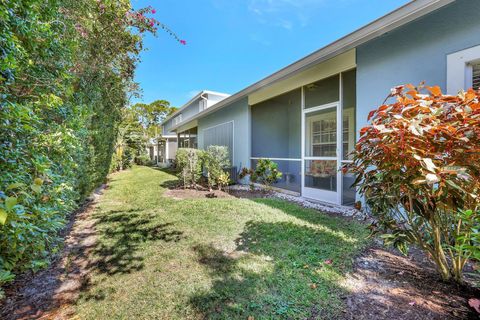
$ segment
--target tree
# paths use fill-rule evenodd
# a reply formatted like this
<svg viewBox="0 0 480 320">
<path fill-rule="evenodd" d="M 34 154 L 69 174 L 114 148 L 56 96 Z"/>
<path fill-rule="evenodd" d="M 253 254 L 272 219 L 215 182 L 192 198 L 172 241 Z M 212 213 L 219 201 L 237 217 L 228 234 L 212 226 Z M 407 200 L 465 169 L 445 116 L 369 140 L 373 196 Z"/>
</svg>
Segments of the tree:
<svg viewBox="0 0 480 320">
<path fill-rule="evenodd" d="M 133 107 L 138 117 L 139 121 L 145 129 L 146 135 L 149 138 L 154 138 L 157 144 L 157 159 L 159 159 L 159 154 L 161 134 L 161 130 L 160 125 L 162 121 L 178 109 L 174 107 L 171 107 L 169 102 L 165 100 L 157 100 L 149 104 L 141 103 L 136 103 Z"/>
<path fill-rule="evenodd" d="M 358 175 L 355 185 L 365 200 L 368 209 L 377 220 L 372 226 L 373 231 L 381 234 L 387 244 L 392 244 L 406 254 L 409 244 L 416 244 L 432 258 L 444 280 L 462 281 L 462 271 L 468 259 L 480 260 L 480 176 L 480 91 L 461 92 L 456 96 L 442 95 L 439 87 L 416 87 L 408 85 L 394 88 L 388 97 L 396 100 L 389 104 L 385 103 L 369 114 L 370 125 L 361 129 L 361 135 L 354 152 L 354 163 L 344 168 Z M 426 88 L 427 94 L 420 93 Z"/>
</svg>

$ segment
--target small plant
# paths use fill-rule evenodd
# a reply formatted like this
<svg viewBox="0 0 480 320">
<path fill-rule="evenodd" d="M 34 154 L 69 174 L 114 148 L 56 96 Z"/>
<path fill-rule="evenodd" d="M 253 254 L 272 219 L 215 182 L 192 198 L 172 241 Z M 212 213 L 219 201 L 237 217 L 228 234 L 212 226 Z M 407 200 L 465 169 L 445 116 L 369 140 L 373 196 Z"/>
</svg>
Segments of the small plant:
<svg viewBox="0 0 480 320">
<path fill-rule="evenodd" d="M 201 172 L 202 162 L 201 160 L 203 155 L 201 150 L 194 149 L 190 148 L 181 148 L 177 150 L 176 157 L 176 165 L 179 172 L 179 177 L 182 179 L 184 188 L 190 187 L 197 188 L 197 183 L 201 176 Z"/>
<path fill-rule="evenodd" d="M 203 166 L 206 172 L 207 180 L 210 192 L 212 191 L 214 186 L 217 185 L 220 190 L 221 188 L 221 183 L 220 179 L 223 178 L 225 181 L 225 174 L 224 169 L 230 166 L 228 148 L 224 146 L 209 146 L 203 154 Z M 229 178 L 227 174 L 227 181 Z"/>
<path fill-rule="evenodd" d="M 226 189 L 230 182 L 230 176 L 228 172 L 223 172 L 219 175 L 218 180 L 218 186 L 219 190 L 226 190 Z"/>
<path fill-rule="evenodd" d="M 254 187 L 254 183 L 261 183 L 269 190 L 271 189 L 271 185 L 275 183 L 282 178 L 282 173 L 278 169 L 278 164 L 273 161 L 269 159 L 259 159 L 256 165 L 255 170 L 246 168 L 243 168 L 239 176 L 242 179 L 246 177 L 246 176 L 250 176 L 250 187 L 253 191 Z"/>
<path fill-rule="evenodd" d="M 429 255 L 437 266 L 439 272 L 444 280 L 453 279 L 461 283 L 463 269 L 469 258 L 479 261 L 480 213 L 480 92 L 472 90 L 461 92 L 456 96 L 442 95 L 439 87 L 416 87 L 408 85 L 394 88 L 389 97 L 397 100 L 392 103 L 383 105 L 369 114 L 370 125 L 363 128 L 354 153 L 354 163 L 343 168 L 357 174 L 356 186 L 364 198 L 368 209 L 377 220 L 372 226 L 374 232 L 381 233 L 386 244 L 392 244 L 406 254 L 409 244 L 415 244 Z M 429 94 L 420 94 L 425 88 Z"/>
</svg>

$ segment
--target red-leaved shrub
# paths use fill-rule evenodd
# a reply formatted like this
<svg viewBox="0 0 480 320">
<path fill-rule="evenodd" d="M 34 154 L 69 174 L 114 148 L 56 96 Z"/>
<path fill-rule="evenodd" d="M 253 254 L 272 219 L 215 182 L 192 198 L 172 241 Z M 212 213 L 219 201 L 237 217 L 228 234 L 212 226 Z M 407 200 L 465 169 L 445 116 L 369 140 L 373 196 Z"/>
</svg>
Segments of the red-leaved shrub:
<svg viewBox="0 0 480 320">
<path fill-rule="evenodd" d="M 377 221 L 371 226 L 375 232 L 380 232 L 386 243 L 394 245 L 403 252 L 407 252 L 408 244 L 415 244 L 428 253 L 437 266 L 443 279 L 462 280 L 462 271 L 468 259 L 480 259 L 480 93 L 473 90 L 462 92 L 455 96 L 443 95 L 439 87 L 405 85 L 394 88 L 385 103 L 369 114 L 370 125 L 361 129 L 361 136 L 354 153 L 354 163 L 345 168 L 357 174 L 356 186 L 363 197 L 367 208 Z"/>
</svg>

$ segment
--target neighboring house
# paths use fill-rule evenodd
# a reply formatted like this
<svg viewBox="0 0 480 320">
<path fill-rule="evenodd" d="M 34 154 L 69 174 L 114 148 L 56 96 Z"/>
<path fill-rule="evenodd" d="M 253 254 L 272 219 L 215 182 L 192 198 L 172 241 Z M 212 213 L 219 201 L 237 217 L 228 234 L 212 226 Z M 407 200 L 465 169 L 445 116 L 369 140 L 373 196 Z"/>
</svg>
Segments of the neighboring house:
<svg viewBox="0 0 480 320">
<path fill-rule="evenodd" d="M 160 164 L 170 164 L 175 158 L 177 147 L 186 147 L 197 148 L 197 134 L 195 121 L 179 128 L 180 125 L 187 122 L 201 112 L 228 97 L 230 95 L 222 93 L 205 90 L 203 90 L 175 112 L 165 119 L 162 123 L 162 134 L 158 145 L 153 139 L 148 146 L 148 151 L 151 159 Z M 175 126 L 176 130 L 170 130 Z M 157 146 L 159 149 L 157 158 Z"/>
<path fill-rule="evenodd" d="M 150 139 L 147 145 L 147 151 L 150 158 L 153 161 L 158 165 L 170 165 L 175 158 L 177 147 L 177 134 L 173 133 L 163 135 L 158 139 Z"/>
<path fill-rule="evenodd" d="M 353 205 L 356 199 L 356 192 L 351 187 L 354 177 L 339 170 L 343 164 L 350 162 L 348 155 L 359 136 L 359 129 L 367 124 L 367 114 L 383 102 L 392 87 L 407 83 L 418 84 L 425 80 L 428 85 L 439 85 L 444 92 L 455 94 L 459 90 L 480 85 L 480 0 L 419 0 L 413 1 L 307 56 L 192 116 L 180 118 L 176 122 L 168 124 L 168 131 L 179 134 L 179 146 L 183 146 L 180 140 L 193 136 L 194 143 L 189 140 L 188 146 L 204 148 L 214 143 L 229 146 L 233 165 L 238 168 L 251 167 L 261 158 L 268 158 L 277 162 L 284 178 L 275 187 L 300 194 L 304 197 L 337 204 Z"/>
</svg>

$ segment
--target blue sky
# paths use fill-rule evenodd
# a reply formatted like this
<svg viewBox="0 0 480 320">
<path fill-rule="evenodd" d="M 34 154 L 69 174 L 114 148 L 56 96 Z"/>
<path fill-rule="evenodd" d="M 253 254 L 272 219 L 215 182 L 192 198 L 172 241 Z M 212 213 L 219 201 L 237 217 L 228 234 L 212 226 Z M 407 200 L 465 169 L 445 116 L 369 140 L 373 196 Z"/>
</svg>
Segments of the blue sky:
<svg viewBox="0 0 480 320">
<path fill-rule="evenodd" d="M 167 34 L 160 30 L 157 37 L 147 36 L 145 40 L 146 51 L 142 53 L 142 61 L 136 72 L 136 80 L 143 90 L 143 96 L 140 100 L 147 103 L 159 99 L 169 100 L 173 106 L 181 106 L 202 89 L 224 92 L 232 94 L 270 74 L 408 2 L 407 0 L 206 0 L 202 1 L 160 0 L 133 0 L 133 5 L 138 8 L 150 5 L 156 9 L 155 17 L 175 31 L 183 39 L 187 41 L 186 47 L 180 44 Z"/>
</svg>

